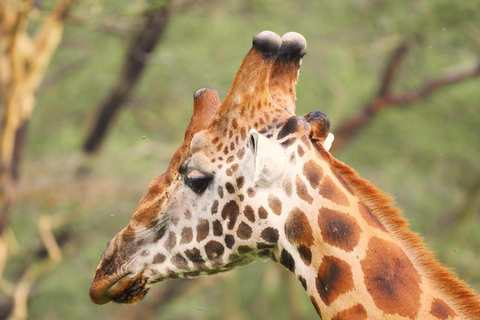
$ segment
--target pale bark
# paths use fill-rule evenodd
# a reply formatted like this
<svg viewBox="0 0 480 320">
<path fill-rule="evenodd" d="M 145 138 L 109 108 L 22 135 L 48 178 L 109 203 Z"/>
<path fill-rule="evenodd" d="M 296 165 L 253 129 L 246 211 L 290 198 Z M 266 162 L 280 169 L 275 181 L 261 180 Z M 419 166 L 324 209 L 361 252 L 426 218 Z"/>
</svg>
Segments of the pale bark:
<svg viewBox="0 0 480 320">
<path fill-rule="evenodd" d="M 0 92 L 3 104 L 2 123 L 0 135 L 0 236 L 6 226 L 9 209 L 15 198 L 14 183 L 14 173 L 18 171 L 13 160 L 19 162 L 19 150 L 16 146 L 21 146 L 26 123 L 31 116 L 35 106 L 35 94 L 40 85 L 52 56 L 58 46 L 63 33 L 64 23 L 69 11 L 76 0 L 62 0 L 43 20 L 37 32 L 32 37 L 27 31 L 29 17 L 35 9 L 32 1 L 1 1 L 0 6 Z"/>
<path fill-rule="evenodd" d="M 4 265 L 11 253 L 11 249 L 7 245 L 6 229 L 10 208 L 15 200 L 15 179 L 18 174 L 18 166 L 21 156 L 21 151 L 25 135 L 27 122 L 32 115 L 35 105 L 35 95 L 44 77 L 48 65 L 61 40 L 65 21 L 69 11 L 77 0 L 60 0 L 57 6 L 42 19 L 39 27 L 33 35 L 29 35 L 28 28 L 29 19 L 36 9 L 32 0 L 1 0 L 0 5 L 0 91 L 2 110 L 2 115 L 0 137 L 0 258 L 2 262 L 0 266 L 0 289 L 10 297 L 12 301 L 10 319 L 25 319 L 27 315 L 27 305 L 30 292 L 37 279 L 47 272 L 61 260 L 61 254 L 52 232 L 50 219 L 44 215 L 39 221 L 39 229 L 43 242 L 48 253 L 49 259 L 30 266 L 15 285 L 8 282 L 3 278 Z"/>
</svg>

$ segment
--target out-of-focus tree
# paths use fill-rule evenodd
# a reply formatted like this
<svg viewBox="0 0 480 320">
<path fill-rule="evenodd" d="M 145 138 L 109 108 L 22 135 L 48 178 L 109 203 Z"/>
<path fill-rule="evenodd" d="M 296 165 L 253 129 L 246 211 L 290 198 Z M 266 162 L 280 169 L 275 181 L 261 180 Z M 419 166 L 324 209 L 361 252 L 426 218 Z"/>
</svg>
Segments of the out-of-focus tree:
<svg viewBox="0 0 480 320">
<path fill-rule="evenodd" d="M 129 89 L 111 120 L 119 120 L 117 131 L 110 130 L 113 154 L 108 151 L 97 157 L 88 175 L 72 175 L 78 165 L 77 151 L 88 114 L 98 112 L 116 87 L 122 89 L 120 78 L 129 75 L 125 66 L 134 41 L 148 35 L 138 33 L 147 23 L 146 15 L 159 10 L 168 0 L 110 1 L 86 1 L 73 13 L 62 45 L 52 61 L 52 66 L 40 89 L 37 114 L 29 123 L 29 131 L 33 133 L 25 147 L 24 175 L 31 174 L 33 183 L 18 184 L 17 203 L 11 211 L 11 220 L 0 246 L 0 293 L 0 320 L 27 310 L 38 319 L 75 319 L 80 318 L 145 319 L 163 317 L 174 319 L 203 319 L 222 318 L 234 309 L 237 317 L 301 319 L 301 301 L 306 308 L 302 312 L 314 312 L 300 287 L 298 296 L 284 294 L 300 286 L 295 279 L 282 276 L 280 267 L 255 265 L 246 278 L 229 273 L 224 278 L 180 279 L 155 287 L 145 301 L 135 306 L 110 305 L 99 308 L 90 303 L 87 292 L 92 273 L 106 241 L 116 232 L 141 194 L 146 181 L 138 172 L 155 171 L 169 152 L 167 132 L 172 138 L 181 131 L 191 106 L 182 100 L 187 88 L 213 84 L 221 92 L 227 89 L 240 58 L 230 53 L 243 54 L 251 36 L 267 28 L 280 33 L 295 30 L 305 34 L 309 44 L 309 53 L 300 84 L 309 89 L 299 92 L 299 109 L 321 102 L 319 108 L 331 117 L 335 135 L 334 154 L 347 158 L 361 146 L 368 159 L 375 159 L 376 171 L 386 177 L 391 173 L 374 152 L 389 147 L 380 140 L 385 131 L 372 135 L 370 129 L 387 120 L 393 114 L 423 113 L 431 107 L 435 99 L 457 104 L 458 118 L 472 123 L 468 111 L 475 108 L 475 79 L 458 86 L 459 92 L 442 86 L 455 73 L 467 75 L 475 64 L 463 65 L 465 61 L 477 61 L 480 41 L 476 21 L 475 2 L 455 2 L 440 0 L 430 4 L 420 3 L 397 4 L 366 1 L 328 2 L 306 1 L 302 7 L 295 1 L 236 0 L 231 2 L 196 0 L 171 0 L 167 33 L 157 43 L 157 52 L 136 55 L 145 65 L 143 75 L 136 76 L 137 88 Z M 478 181 L 462 181 L 467 194 L 465 205 L 458 216 L 441 220 L 453 225 L 452 218 L 473 229 L 471 236 L 461 228 L 456 228 L 464 238 L 466 255 L 453 254 L 452 246 L 440 245 L 441 258 L 455 260 L 468 281 L 478 285 L 478 273 L 475 267 L 475 221 L 478 211 Z M 64 0 L 24 0 L 33 5 L 29 34 L 33 33 L 54 6 Z M 417 162 L 418 157 L 430 152 L 423 143 L 413 156 L 389 159 L 393 167 L 402 162 Z M 404 39 L 412 39 L 423 35 L 423 42 L 408 43 L 408 57 L 398 45 Z M 195 300 L 204 299 L 216 316 L 209 316 L 201 303 L 194 309 Z M 140 138 L 145 134 L 162 137 L 160 145 Z M 351 155 L 348 163 L 361 171 L 369 169 L 351 160 Z M 417 189 L 399 187 L 405 198 Z M 455 196 L 455 187 L 448 183 L 448 200 Z M 18 240 L 18 251 L 9 236 L 12 229 Z M 430 189 L 422 184 L 418 194 L 428 194 Z M 394 137 L 400 127 L 393 127 L 387 134 Z M 418 121 L 427 129 L 434 124 Z M 16 140 L 21 139 L 23 130 L 16 132 Z M 467 145 L 468 137 L 456 143 Z M 435 235 L 435 223 L 428 228 Z M 177 15 L 179 10 L 188 6 L 188 10 Z M 152 161 L 156 166 L 141 167 Z M 472 178 L 479 175 L 466 170 Z M 125 118 L 118 119 L 123 108 Z M 439 111 L 449 115 L 449 108 Z M 408 209 L 412 215 L 421 211 Z M 458 66 L 447 72 L 452 64 Z"/>
<path fill-rule="evenodd" d="M 163 35 L 169 20 L 171 11 L 171 0 L 159 1 L 152 0 L 150 6 L 141 17 L 143 22 L 140 27 L 136 30 L 127 53 L 122 69 L 115 84 L 105 99 L 99 106 L 98 110 L 98 114 L 90 132 L 84 144 L 83 149 L 86 153 L 91 154 L 96 152 L 100 147 L 101 143 L 106 135 L 107 131 L 113 120 L 127 100 L 139 81 L 149 61 L 152 54 Z"/>
<path fill-rule="evenodd" d="M 403 62 L 408 52 L 408 46 L 404 41 L 392 53 L 380 78 L 378 91 L 371 101 L 367 103 L 355 114 L 346 120 L 336 128 L 335 135 L 335 143 L 332 147 L 331 152 L 335 152 L 354 139 L 355 135 L 363 128 L 367 127 L 370 122 L 382 111 L 388 107 L 406 107 L 427 99 L 436 92 L 446 87 L 457 84 L 469 79 L 480 76 L 480 61 L 478 61 L 468 68 L 457 67 L 441 77 L 433 80 L 425 81 L 423 85 L 415 91 L 403 93 L 395 93 L 394 85 Z"/>
<path fill-rule="evenodd" d="M 0 260 L 0 281 L 3 291 L 9 292 L 12 300 L 10 319 L 24 319 L 27 315 L 27 304 L 28 296 L 35 279 L 52 265 L 58 262 L 60 255 L 56 242 L 52 239 L 50 219 L 45 217 L 39 220 L 39 229 L 42 235 L 42 240 L 48 249 L 50 258 L 46 263 L 33 266 L 27 270 L 16 285 L 6 283 L 2 275 L 8 252 L 7 240 L 4 236 L 10 208 L 15 199 L 15 181 L 18 175 L 19 162 L 27 124 L 29 119 L 32 115 L 35 105 L 35 95 L 44 77 L 48 65 L 61 40 L 65 22 L 73 6 L 78 0 L 59 0 L 53 8 L 45 13 L 41 13 L 41 1 L 23 0 L 1 0 L 0 5 L 0 88 L 2 111 L 2 119 L 0 137 Z M 36 27 L 32 28 L 33 23 Z"/>
<path fill-rule="evenodd" d="M 35 94 L 40 85 L 52 56 L 59 44 L 63 31 L 65 21 L 72 7 L 77 0 L 62 0 L 49 12 L 42 18 L 40 23 L 34 32 L 30 32 L 29 24 L 32 18 L 39 15 L 39 2 L 30 0 L 7 0 L 0 2 L 0 90 L 3 106 L 0 142 L 0 236 L 3 232 L 8 218 L 9 207 L 14 199 L 14 191 L 13 184 L 18 172 L 18 164 L 20 160 L 20 153 L 27 122 L 31 116 L 35 105 Z"/>
<path fill-rule="evenodd" d="M 126 105 L 148 66 L 151 59 L 158 45 L 162 40 L 171 17 L 178 13 L 195 6 L 200 6 L 204 4 L 205 0 L 149 0 L 147 7 L 139 17 L 140 22 L 135 29 L 130 43 L 126 53 L 124 61 L 116 81 L 105 98 L 98 105 L 96 117 L 83 145 L 83 151 L 87 154 L 93 154 L 99 151 L 102 143 L 108 133 L 108 131 L 121 109 Z"/>
</svg>

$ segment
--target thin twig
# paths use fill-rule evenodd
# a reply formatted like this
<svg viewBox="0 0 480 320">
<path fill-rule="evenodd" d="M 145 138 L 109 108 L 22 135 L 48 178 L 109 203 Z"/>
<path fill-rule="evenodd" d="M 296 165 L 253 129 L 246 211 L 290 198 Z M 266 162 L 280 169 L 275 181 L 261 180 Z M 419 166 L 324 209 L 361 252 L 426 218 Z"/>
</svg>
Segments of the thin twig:
<svg viewBox="0 0 480 320">
<path fill-rule="evenodd" d="M 15 290 L 14 297 L 14 305 L 12 313 L 9 319 L 12 320 L 19 320 L 26 319 L 28 312 L 27 303 L 28 305 L 28 299 L 32 288 L 38 279 L 44 275 L 56 265 L 60 262 L 52 259 L 48 259 L 37 263 L 29 267 L 20 280 L 17 285 Z"/>
<path fill-rule="evenodd" d="M 72 73 L 85 65 L 87 61 L 86 57 L 82 57 L 78 59 L 67 64 L 66 65 L 59 68 L 53 72 L 49 75 L 47 75 L 41 85 L 40 90 L 46 89 L 46 88 L 55 84 L 60 80 L 61 80 L 66 76 Z"/>
<path fill-rule="evenodd" d="M 356 114 L 347 120 L 339 127 L 334 131 L 335 135 L 335 142 L 332 146 L 331 152 L 335 151 L 351 140 L 357 131 L 362 128 L 373 119 L 375 115 L 386 107 L 385 98 L 392 90 L 396 76 L 405 57 L 408 50 L 406 43 L 402 42 L 393 52 L 389 59 L 381 79 L 380 87 L 375 97 L 369 102 Z"/>
<path fill-rule="evenodd" d="M 478 62 L 472 67 L 466 70 L 458 68 L 454 71 L 439 78 L 427 82 L 421 87 L 415 91 L 407 93 L 397 94 L 392 93 L 397 74 L 406 55 L 408 48 L 406 44 L 402 42 L 392 54 L 381 78 L 380 88 L 374 98 L 366 104 L 355 114 L 334 130 L 335 136 L 335 141 L 330 152 L 334 152 L 340 149 L 347 143 L 353 140 L 359 130 L 365 127 L 369 122 L 373 120 L 378 113 L 388 107 L 403 107 L 412 105 L 414 103 L 427 99 L 432 95 L 441 89 L 464 81 L 480 75 L 480 62 Z"/>
<path fill-rule="evenodd" d="M 474 66 L 464 70 L 456 69 L 452 72 L 442 77 L 425 83 L 420 89 L 415 92 L 396 95 L 391 95 L 386 98 L 386 103 L 397 106 L 404 106 L 427 99 L 433 94 L 439 90 L 445 87 L 459 83 L 464 81 L 468 79 L 476 77 L 480 75 L 480 61 L 474 65 Z"/>
<path fill-rule="evenodd" d="M 127 38 L 133 31 L 138 29 L 140 25 L 136 22 L 132 20 L 129 16 L 115 16 L 105 17 L 99 20 L 98 19 L 92 20 L 91 14 L 85 14 L 80 12 L 76 12 L 71 15 L 69 20 L 71 24 L 78 25 L 87 25 L 87 27 L 95 31 L 118 37 L 122 39 Z"/>
<path fill-rule="evenodd" d="M 5 238 L 5 234 L 3 234 L 0 238 L 0 290 L 4 292 L 6 294 L 11 297 L 13 297 L 15 288 L 14 285 L 9 282 L 5 279 L 3 278 L 3 274 L 8 256 L 8 247 L 7 242 Z"/>
<path fill-rule="evenodd" d="M 46 248 L 50 258 L 56 262 L 58 262 L 61 260 L 62 256 L 60 248 L 54 237 L 52 230 L 50 220 L 52 218 L 46 215 L 40 215 L 38 222 L 38 228 L 43 242 L 45 247 Z"/>
</svg>

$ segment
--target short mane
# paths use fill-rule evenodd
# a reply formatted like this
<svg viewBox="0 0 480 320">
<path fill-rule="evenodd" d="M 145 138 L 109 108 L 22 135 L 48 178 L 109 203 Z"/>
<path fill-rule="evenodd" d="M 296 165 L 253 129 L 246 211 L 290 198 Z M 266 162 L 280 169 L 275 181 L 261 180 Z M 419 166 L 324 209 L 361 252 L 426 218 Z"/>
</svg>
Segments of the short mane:
<svg viewBox="0 0 480 320">
<path fill-rule="evenodd" d="M 428 249 L 419 235 L 409 230 L 407 220 L 403 217 L 403 213 L 399 209 L 395 207 L 393 199 L 384 193 L 368 181 L 359 177 L 357 172 L 328 153 L 319 142 L 313 142 L 317 149 L 330 166 L 333 171 L 344 180 L 348 187 L 368 206 L 371 211 L 384 225 L 393 236 L 407 251 L 408 255 L 416 265 L 427 277 L 431 284 L 439 290 L 450 303 L 457 308 L 461 315 L 473 319 L 480 319 L 480 300 L 477 294 L 466 284 L 457 278 L 454 272 L 450 269 L 442 265 L 436 258 L 434 253 Z"/>
</svg>

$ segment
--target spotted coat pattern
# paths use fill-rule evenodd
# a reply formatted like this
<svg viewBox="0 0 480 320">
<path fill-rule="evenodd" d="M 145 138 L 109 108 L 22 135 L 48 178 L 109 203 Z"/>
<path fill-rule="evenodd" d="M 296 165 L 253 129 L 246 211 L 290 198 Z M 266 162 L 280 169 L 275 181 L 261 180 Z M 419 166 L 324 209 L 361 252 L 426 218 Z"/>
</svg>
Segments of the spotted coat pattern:
<svg viewBox="0 0 480 320">
<path fill-rule="evenodd" d="M 90 295 L 94 303 L 103 304 L 112 300 L 123 303 L 132 303 L 142 299 L 154 283 L 181 277 L 190 278 L 222 272 L 259 260 L 270 259 L 283 265 L 297 276 L 322 319 L 459 319 L 462 310 L 451 296 L 439 289 L 406 241 L 401 239 L 394 223 L 381 213 L 379 201 L 370 195 L 376 191 L 362 192 L 359 184 L 366 184 L 329 154 L 325 146 L 329 132 L 329 120 L 322 112 L 313 112 L 303 117 L 295 116 L 295 88 L 299 69 L 306 46 L 305 38 L 296 33 L 287 33 L 282 38 L 271 32 L 263 32 L 254 39 L 252 48 L 245 58 L 224 101 L 220 104 L 217 93 L 208 87 L 194 93 L 194 113 L 185 134 L 185 140 L 174 156 L 165 174 L 153 180 L 146 195 L 140 202 L 128 226 L 110 241 L 97 268 Z"/>
</svg>

